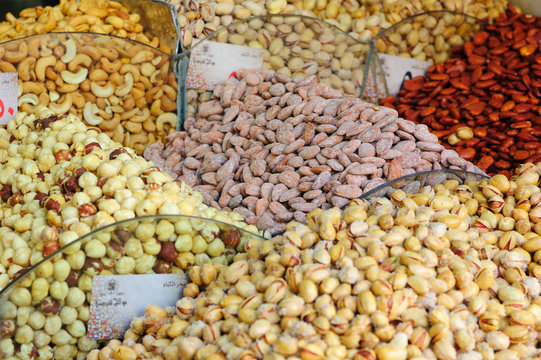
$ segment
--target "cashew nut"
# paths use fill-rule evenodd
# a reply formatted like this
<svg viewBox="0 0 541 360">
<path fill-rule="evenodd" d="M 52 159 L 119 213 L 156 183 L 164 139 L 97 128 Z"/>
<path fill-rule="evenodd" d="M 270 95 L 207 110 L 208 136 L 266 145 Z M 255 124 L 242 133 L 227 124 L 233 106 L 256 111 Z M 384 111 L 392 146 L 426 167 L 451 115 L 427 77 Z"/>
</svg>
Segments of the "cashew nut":
<svg viewBox="0 0 541 360">
<path fill-rule="evenodd" d="M 59 115 L 67 113 L 70 109 L 72 105 L 73 101 L 72 97 L 70 93 L 64 94 L 64 98 L 63 102 L 59 103 L 53 103 L 49 104 L 49 109 L 55 113 L 57 115 Z"/>
<path fill-rule="evenodd" d="M 95 47 L 88 45 L 86 45 L 81 48 L 80 52 L 89 56 L 95 61 L 98 61 L 101 57 L 101 52 Z"/>
<path fill-rule="evenodd" d="M 90 8 L 86 11 L 85 12 L 86 15 L 90 15 L 95 16 L 99 18 L 105 18 L 109 13 L 107 10 L 99 8 L 93 7 L 91 8 Z"/>
<path fill-rule="evenodd" d="M 91 71 L 88 78 L 93 82 L 103 81 L 107 80 L 108 76 L 108 75 L 104 70 L 100 69 L 95 69 Z"/>
<path fill-rule="evenodd" d="M 114 88 L 111 83 L 107 83 L 107 85 L 105 86 L 101 86 L 94 82 L 92 82 L 91 85 L 91 90 L 94 95 L 98 97 L 106 98 L 112 95 L 113 95 L 115 89 Z"/>
<path fill-rule="evenodd" d="M 133 133 L 140 133 L 142 130 L 142 124 L 131 121 L 127 121 L 124 125 L 124 128 L 130 132 Z"/>
<path fill-rule="evenodd" d="M 107 58 L 103 57 L 100 60 L 101 68 L 107 72 L 108 73 L 115 73 L 119 71 L 122 65 L 122 64 L 121 60 L 117 59 L 112 62 L 110 62 Z"/>
<path fill-rule="evenodd" d="M 175 128 L 178 120 L 177 115 L 169 112 L 170 113 L 164 113 L 159 116 L 156 120 L 156 128 L 158 132 L 163 132 L 164 130 L 164 124 L 170 124 L 171 128 Z"/>
<path fill-rule="evenodd" d="M 140 78 L 140 72 L 138 67 L 132 64 L 123 64 L 119 71 L 120 74 L 123 75 L 129 72 L 130 73 L 132 74 L 134 82 L 138 82 Z"/>
<path fill-rule="evenodd" d="M 143 123 L 145 121 L 150 117 L 150 113 L 149 109 L 145 107 L 140 114 L 132 116 L 129 120 L 133 122 L 139 123 Z"/>
<path fill-rule="evenodd" d="M 176 101 L 177 95 L 177 94 L 176 90 L 172 87 L 166 84 L 163 84 L 161 88 L 168 98 L 172 101 Z"/>
<path fill-rule="evenodd" d="M 33 39 L 29 41 L 28 48 L 28 55 L 32 57 L 36 58 L 40 57 L 40 52 L 41 40 L 38 36 L 38 38 L 33 38 Z"/>
<path fill-rule="evenodd" d="M 65 43 L 66 52 L 65 53 L 60 59 L 62 62 L 66 63 L 66 64 L 70 62 L 75 58 L 76 54 L 76 46 L 74 41 L 70 38 Z"/>
<path fill-rule="evenodd" d="M 33 93 L 38 95 L 45 91 L 46 91 L 45 86 L 36 82 L 32 82 L 28 81 L 27 82 L 23 82 L 22 86 L 22 90 L 23 94 L 28 93 Z"/>
<path fill-rule="evenodd" d="M 56 92 L 50 92 L 49 95 L 50 102 L 52 102 L 57 101 L 60 97 L 60 95 Z"/>
<path fill-rule="evenodd" d="M 78 86 L 77 84 L 69 84 L 65 83 L 57 87 L 56 90 L 60 93 L 71 93 L 77 90 Z"/>
<path fill-rule="evenodd" d="M 4 55 L 4 59 L 9 62 L 12 63 L 17 63 L 24 59 L 27 56 L 28 52 L 28 47 L 25 41 L 20 41 L 19 44 L 17 51 L 6 51 Z"/>
<path fill-rule="evenodd" d="M 124 112 L 121 114 L 120 115 L 120 120 L 125 120 L 130 118 L 134 116 L 139 112 L 139 109 L 137 108 L 135 108 L 129 111 Z"/>
<path fill-rule="evenodd" d="M 30 79 L 30 67 L 36 63 L 36 59 L 32 57 L 27 57 L 18 64 L 17 70 L 19 78 L 23 81 L 29 81 Z"/>
<path fill-rule="evenodd" d="M 98 125 L 103 122 L 103 118 L 97 115 L 97 114 L 99 110 L 96 104 L 91 103 L 87 102 L 84 107 L 83 114 L 84 120 L 89 124 L 94 126 Z"/>
<path fill-rule="evenodd" d="M 156 99 L 152 104 L 150 108 L 150 111 L 153 116 L 157 116 L 161 115 L 164 111 L 161 108 L 161 101 L 160 99 Z"/>
<path fill-rule="evenodd" d="M 118 59 L 119 55 L 118 51 L 114 49 L 108 48 L 101 48 L 101 56 L 108 59 L 108 60 L 113 61 Z"/>
<path fill-rule="evenodd" d="M 122 127 L 120 125 L 120 118 L 119 114 L 115 114 L 110 120 L 102 122 L 99 127 L 103 130 L 113 130 L 118 127 Z"/>
<path fill-rule="evenodd" d="M 125 82 L 124 86 L 116 88 L 115 95 L 119 97 L 123 97 L 127 95 L 131 92 L 134 82 L 133 75 L 130 73 L 128 73 L 124 76 Z"/>
<path fill-rule="evenodd" d="M 147 77 L 151 75 L 156 69 L 151 63 L 147 62 L 140 64 L 141 74 L 142 74 Z"/>
<path fill-rule="evenodd" d="M 137 151 L 144 151 L 144 149 L 148 144 L 148 137 L 146 133 L 147 132 L 143 132 L 134 134 L 128 132 L 126 133 L 125 134 L 125 141 L 128 145 L 128 147 L 130 147 Z"/>
<path fill-rule="evenodd" d="M 44 28 L 43 29 L 43 33 L 48 33 L 52 31 L 53 31 L 57 24 L 55 16 L 53 12 L 53 8 L 49 7 L 48 11 L 48 15 L 46 24 Z"/>
<path fill-rule="evenodd" d="M 135 54 L 131 59 L 131 63 L 134 64 L 138 64 L 152 60 L 154 56 L 153 52 L 149 50 L 141 50 Z"/>
<path fill-rule="evenodd" d="M 56 63 L 56 57 L 51 55 L 52 56 L 49 56 L 43 57 L 36 61 L 35 71 L 37 79 L 41 81 L 45 80 L 45 74 L 46 68 L 50 66 L 54 66 Z"/>
<path fill-rule="evenodd" d="M 177 106 L 176 102 L 171 100 L 165 94 L 160 97 L 161 103 L 161 108 L 165 111 L 172 111 L 176 110 Z"/>
<path fill-rule="evenodd" d="M 73 73 L 71 72 L 66 70 L 61 72 L 61 76 L 64 81 L 69 84 L 79 84 L 86 79 L 88 72 L 87 68 L 81 68 L 77 73 Z"/>
<path fill-rule="evenodd" d="M 73 104 L 77 109 L 82 109 L 86 103 L 84 96 L 79 92 L 74 92 L 73 94 L 72 92 Z"/>
<path fill-rule="evenodd" d="M 114 130 L 112 130 L 112 139 L 117 142 L 122 143 L 124 139 L 124 131 L 122 127 L 120 126 L 116 126 Z"/>
<path fill-rule="evenodd" d="M 24 103 L 28 103 L 34 106 L 36 106 L 39 102 L 38 96 L 34 94 L 26 94 L 18 98 L 18 106 L 20 106 Z"/>
<path fill-rule="evenodd" d="M 87 68 L 91 65 L 92 61 L 91 57 L 85 54 L 76 54 L 74 58 L 68 63 L 68 69 L 71 71 L 75 71 L 78 66 L 82 65 Z"/>
<path fill-rule="evenodd" d="M 75 28 L 78 26 L 83 24 L 87 24 L 89 19 L 90 19 L 90 16 L 86 16 L 80 15 L 81 16 L 76 16 L 71 19 L 68 24 L 73 27 Z"/>
<path fill-rule="evenodd" d="M 3 72 L 17 72 L 17 70 L 14 65 L 9 62 L 3 61 L 1 62 L 0 63 L 0 71 Z"/>
</svg>

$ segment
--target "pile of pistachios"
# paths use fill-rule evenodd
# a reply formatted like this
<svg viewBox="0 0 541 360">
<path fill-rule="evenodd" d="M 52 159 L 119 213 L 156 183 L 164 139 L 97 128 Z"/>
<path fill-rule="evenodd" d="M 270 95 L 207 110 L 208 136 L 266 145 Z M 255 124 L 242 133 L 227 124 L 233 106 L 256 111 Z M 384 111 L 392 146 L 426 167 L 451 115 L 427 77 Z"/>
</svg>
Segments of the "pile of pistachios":
<svg viewBox="0 0 541 360">
<path fill-rule="evenodd" d="M 532 359 L 541 356 L 538 344 L 541 327 L 541 264 L 541 209 L 540 166 L 529 163 L 522 166 L 510 180 L 501 174 L 480 182 L 452 180 L 409 195 L 398 189 L 390 197 L 351 201 L 345 209 L 314 210 L 307 215 L 307 224 L 289 223 L 284 234 L 268 240 L 249 240 L 245 245 L 246 253 L 237 254 L 230 266 L 193 267 L 189 272 L 191 281 L 173 310 L 149 306 L 143 317 L 134 319 L 123 340 L 112 340 L 105 349 L 92 351 L 88 359 L 128 359 L 160 357 L 166 359 L 304 359 Z"/>
</svg>

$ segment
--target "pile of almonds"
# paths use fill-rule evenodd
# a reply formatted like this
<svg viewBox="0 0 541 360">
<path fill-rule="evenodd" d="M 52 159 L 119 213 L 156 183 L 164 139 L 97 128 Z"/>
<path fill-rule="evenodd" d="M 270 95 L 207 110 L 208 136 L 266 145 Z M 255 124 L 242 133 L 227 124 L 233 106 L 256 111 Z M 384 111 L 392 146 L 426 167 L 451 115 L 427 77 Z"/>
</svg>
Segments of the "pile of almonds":
<svg viewBox="0 0 541 360">
<path fill-rule="evenodd" d="M 455 149 L 464 159 L 470 160 L 489 174 L 502 173 L 510 177 L 514 168 L 524 161 L 535 163 L 541 161 L 541 54 L 539 47 L 541 40 L 541 17 L 520 14 L 510 6 L 507 12 L 496 19 L 495 23 L 474 35 L 472 42 L 466 42 L 456 53 L 454 57 L 443 63 L 432 66 L 425 75 L 406 81 L 397 98 L 386 98 L 380 103 L 397 109 L 400 115 L 410 120 L 427 125 L 440 139 L 446 147 Z"/>
<path fill-rule="evenodd" d="M 333 206 L 340 207 L 386 181 L 419 171 L 446 168 L 476 171 L 476 167 L 459 157 L 456 152 L 444 149 L 425 125 L 418 125 L 398 117 L 396 111 L 371 105 L 353 97 L 344 97 L 326 85 L 318 83 L 315 76 L 291 79 L 282 74 L 276 74 L 266 70 L 240 70 L 237 75 L 216 87 L 212 100 L 200 105 L 195 119 L 186 122 L 187 132 L 178 132 L 171 135 L 165 148 L 160 142 L 146 147 L 144 156 L 173 177 L 181 180 L 203 194 L 205 202 L 217 208 L 240 213 L 249 223 L 274 234 L 284 230 L 285 223 L 294 219 L 304 223 L 305 214 L 317 208 L 327 209 Z"/>
</svg>

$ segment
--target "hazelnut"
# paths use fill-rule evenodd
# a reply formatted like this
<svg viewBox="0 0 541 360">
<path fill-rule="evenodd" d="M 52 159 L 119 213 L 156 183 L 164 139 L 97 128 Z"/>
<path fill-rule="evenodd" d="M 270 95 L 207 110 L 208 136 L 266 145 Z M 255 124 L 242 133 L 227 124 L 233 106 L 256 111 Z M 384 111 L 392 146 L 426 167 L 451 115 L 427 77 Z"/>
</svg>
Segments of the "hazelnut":
<svg viewBox="0 0 541 360">
<path fill-rule="evenodd" d="M 34 121 L 34 126 L 37 128 L 35 129 L 42 130 L 47 129 L 50 125 L 52 123 L 62 117 L 60 117 L 56 115 L 52 115 L 52 116 L 42 119 L 38 119 Z"/>
<path fill-rule="evenodd" d="M 12 195 L 12 189 L 11 185 L 3 185 L 1 190 L 0 191 L 0 198 L 5 202 L 9 201 L 8 200 Z"/>
<path fill-rule="evenodd" d="M 65 161 L 69 161 L 71 157 L 71 156 L 68 150 L 62 149 L 63 150 L 59 150 L 56 154 L 55 157 L 57 161 L 58 162 Z"/>
<path fill-rule="evenodd" d="M 38 200 L 40 202 L 40 206 L 43 206 L 43 200 L 47 198 L 47 194 L 39 192 L 35 195 L 34 200 Z"/>
<path fill-rule="evenodd" d="M 9 338 L 14 334 L 15 330 L 15 322 L 12 320 L 3 320 L 0 324 L 0 338 Z"/>
<path fill-rule="evenodd" d="M 59 232 L 59 230 L 57 226 L 51 225 L 52 226 L 48 226 L 42 230 L 41 235 L 41 239 L 46 242 L 54 241 L 58 240 Z"/>
<path fill-rule="evenodd" d="M 66 179 L 62 184 L 63 187 L 66 192 L 70 192 L 72 193 L 77 191 L 80 189 L 78 183 L 77 179 L 74 177 L 70 177 Z"/>
<path fill-rule="evenodd" d="M 106 184 L 109 179 L 108 177 L 104 177 L 104 178 L 99 179 L 97 183 L 97 186 L 101 188 L 103 188 L 105 184 Z"/>
<path fill-rule="evenodd" d="M 159 190 L 161 189 L 161 185 L 157 183 L 148 183 L 146 187 L 147 191 L 154 191 Z"/>
<path fill-rule="evenodd" d="M 60 309 L 60 304 L 57 300 L 50 297 L 47 297 L 41 301 L 41 312 L 46 315 L 56 315 L 59 313 Z"/>
<path fill-rule="evenodd" d="M 86 168 L 82 167 L 75 170 L 75 175 L 76 179 L 79 179 L 84 173 L 88 171 Z"/>
<path fill-rule="evenodd" d="M 240 234 L 239 230 L 235 229 L 231 229 L 233 230 L 228 230 L 222 233 L 221 235 L 221 239 L 225 245 L 225 246 L 230 247 L 236 247 L 240 242 Z"/>
<path fill-rule="evenodd" d="M 77 270 L 71 269 L 69 274 L 67 278 L 66 277 L 66 282 L 70 288 L 71 287 L 77 286 L 79 277 L 79 274 Z"/>
<path fill-rule="evenodd" d="M 172 271 L 172 264 L 162 260 L 158 260 L 155 264 L 153 268 L 154 271 L 159 274 L 167 273 L 171 273 Z"/>
<path fill-rule="evenodd" d="M 57 241 L 52 240 L 45 242 L 42 252 L 43 256 L 46 257 L 50 255 L 59 249 L 60 247 Z"/>
<path fill-rule="evenodd" d="M 48 210 L 59 211 L 60 207 L 60 203 L 53 199 L 49 197 L 45 200 L 45 208 Z"/>
<path fill-rule="evenodd" d="M 84 263 L 83 270 L 85 270 L 85 272 L 88 272 L 94 275 L 99 274 L 104 268 L 103 262 L 99 259 L 91 258 L 86 258 Z"/>
<path fill-rule="evenodd" d="M 113 150 L 110 154 L 109 157 L 110 161 L 111 160 L 115 159 L 117 156 L 123 153 L 129 154 L 126 149 L 122 148 L 121 148 Z M 130 156 L 131 158 L 131 155 Z"/>
<path fill-rule="evenodd" d="M 18 193 L 14 193 L 8 200 L 8 204 L 11 206 L 15 206 L 17 204 L 23 203 L 22 202 L 22 196 L 23 196 L 21 192 L 16 192 Z"/>
<path fill-rule="evenodd" d="M 63 196 L 66 202 L 69 202 L 73 196 L 75 194 L 72 192 L 67 192 L 63 194 Z"/>
<path fill-rule="evenodd" d="M 155 166 L 152 166 L 144 170 L 142 174 L 143 176 L 147 176 L 151 174 L 152 172 L 156 171 L 160 171 L 160 169 L 159 168 Z"/>
<path fill-rule="evenodd" d="M 176 261 L 177 257 L 177 252 L 173 242 L 162 242 L 161 245 L 161 249 L 159 254 L 159 258 L 167 262 L 172 263 Z"/>
<path fill-rule="evenodd" d="M 86 155 L 91 153 L 94 149 L 94 148 L 98 148 L 101 149 L 101 148 L 100 144 L 96 142 L 94 142 L 87 144 L 85 147 L 84 154 Z"/>
<path fill-rule="evenodd" d="M 117 240 L 115 241 L 122 245 L 123 245 L 129 240 L 131 236 L 130 231 L 120 228 L 116 228 L 113 232 L 113 237 L 112 235 L 113 240 Z"/>
<path fill-rule="evenodd" d="M 124 250 L 122 246 L 118 243 L 115 241 L 109 241 L 109 245 L 110 247 L 113 251 L 121 254 L 121 257 L 124 253 Z"/>
<path fill-rule="evenodd" d="M 97 210 L 95 206 L 93 204 L 89 203 L 85 203 L 78 207 L 79 214 L 81 218 L 91 216 L 95 214 L 96 214 Z"/>
</svg>

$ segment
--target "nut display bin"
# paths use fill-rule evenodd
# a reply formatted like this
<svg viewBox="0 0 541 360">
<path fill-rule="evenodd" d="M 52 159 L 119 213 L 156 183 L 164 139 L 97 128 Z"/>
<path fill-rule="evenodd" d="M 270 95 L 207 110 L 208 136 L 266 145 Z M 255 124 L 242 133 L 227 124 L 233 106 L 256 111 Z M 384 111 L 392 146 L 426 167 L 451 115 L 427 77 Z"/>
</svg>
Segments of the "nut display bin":
<svg viewBox="0 0 541 360">
<path fill-rule="evenodd" d="M 464 184 L 470 181 L 480 181 L 484 179 L 489 179 L 489 177 L 484 174 L 453 169 L 442 169 L 440 170 L 434 170 L 415 173 L 398 178 L 381 185 L 367 192 L 361 196 L 361 199 L 365 199 L 369 200 L 380 197 L 390 198 L 393 192 L 400 189 L 406 193 L 416 193 L 425 186 L 435 186 L 443 183 L 449 180 L 457 180 L 460 184 Z"/>
<path fill-rule="evenodd" d="M 176 57 L 139 42 L 114 36 L 90 33 L 48 33 L 14 40 L 0 44 L 0 72 L 18 72 L 19 90 L 18 99 L 19 111 L 35 114 L 37 104 L 48 106 L 58 115 L 72 113 L 78 116 L 91 126 L 96 126 L 117 141 L 136 150 L 140 155 L 148 144 L 165 140 L 166 136 L 176 128 L 178 104 L 177 81 L 174 70 Z"/>
<path fill-rule="evenodd" d="M 0 353 L 3 360 L 29 358 L 33 354 L 45 359 L 83 359 L 90 350 L 100 347 L 100 342 L 87 337 L 88 323 L 93 317 L 90 309 L 93 278 L 97 275 L 114 275 L 172 273 L 182 273 L 193 265 L 216 264 L 228 264 L 236 252 L 244 249 L 248 241 L 264 240 L 257 235 L 219 221 L 180 215 L 161 215 L 136 218 L 115 223 L 94 231 L 71 242 L 67 238 L 67 245 L 55 251 L 23 273 L 0 292 Z M 136 297 L 138 293 L 128 293 L 125 297 Z M 179 288 L 178 299 L 183 295 Z"/>
<path fill-rule="evenodd" d="M 316 18 L 299 15 L 265 15 L 246 19 L 218 29 L 196 44 L 181 55 L 181 69 L 180 78 L 186 80 L 191 53 L 197 48 L 210 41 L 247 46 L 264 49 L 263 67 L 292 77 L 316 75 L 322 82 L 344 94 L 362 97 L 368 71 L 372 69 L 367 60 L 372 58 L 369 54 L 375 50 L 374 43 L 369 41 L 363 42 L 357 40 L 338 28 Z M 198 104 L 208 101 L 212 96 L 212 92 L 200 90 L 186 89 L 186 111 L 188 117 L 193 117 L 196 112 Z"/>
<path fill-rule="evenodd" d="M 444 10 L 438 10 L 416 14 L 401 21 L 376 36 L 377 51 L 383 53 L 439 63 L 445 61 L 450 55 L 453 47 L 460 46 L 482 28 L 486 23 L 478 18 L 461 13 Z"/>
</svg>

